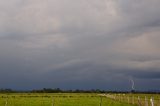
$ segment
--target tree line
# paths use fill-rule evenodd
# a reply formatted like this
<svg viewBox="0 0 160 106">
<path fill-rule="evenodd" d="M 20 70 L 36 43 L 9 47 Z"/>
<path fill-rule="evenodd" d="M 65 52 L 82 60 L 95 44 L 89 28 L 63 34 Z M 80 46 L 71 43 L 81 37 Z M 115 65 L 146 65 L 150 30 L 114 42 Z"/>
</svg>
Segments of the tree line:
<svg viewBox="0 0 160 106">
<path fill-rule="evenodd" d="M 42 88 L 44 89 L 40 89 L 26 90 L 20 90 L 6 89 L 0 89 L 0 93 L 146 93 L 151 94 L 153 93 L 160 94 L 160 91 L 158 90 L 143 91 L 133 91 L 135 92 L 131 91 L 117 91 L 119 90 L 115 91 L 103 90 L 97 89 L 83 90 L 79 89 L 71 90 L 63 90 L 59 88 Z"/>
<path fill-rule="evenodd" d="M 23 90 L 19 90 L 5 89 L 0 89 L 0 93 L 104 93 L 108 91 L 98 89 L 84 90 L 77 89 L 75 90 L 63 90 L 59 88 L 44 88 L 42 89 L 37 89 L 29 90 L 25 90 L 21 91 Z"/>
</svg>

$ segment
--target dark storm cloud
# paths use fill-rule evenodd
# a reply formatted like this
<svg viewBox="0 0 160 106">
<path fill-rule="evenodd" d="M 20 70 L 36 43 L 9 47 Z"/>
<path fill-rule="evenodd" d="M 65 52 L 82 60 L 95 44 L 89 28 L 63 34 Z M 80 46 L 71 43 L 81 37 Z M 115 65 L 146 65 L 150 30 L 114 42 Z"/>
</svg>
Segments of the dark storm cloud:
<svg viewBox="0 0 160 106">
<path fill-rule="evenodd" d="M 147 79 L 145 78 L 150 79 L 159 79 L 160 77 L 160 72 L 152 72 L 150 71 L 146 72 L 138 72 L 132 75 L 139 78 L 144 78 Z"/>
<path fill-rule="evenodd" d="M 114 89 L 129 89 L 129 78 L 132 77 L 140 83 L 139 89 L 143 89 L 144 86 L 149 89 L 151 83 L 155 89 L 160 89 L 160 87 L 152 84 L 155 80 L 160 81 L 159 71 L 160 67 L 160 49 L 159 36 L 160 32 L 159 21 L 160 17 L 159 8 L 160 1 L 156 0 L 133 0 L 135 1 L 127 0 L 104 0 L 100 1 L 96 0 L 44 0 L 23 0 L 25 1 L 17 0 L 4 0 L 0 2 L 0 77 L 1 81 L 0 82 L 2 87 L 25 88 L 53 87 L 72 88 L 82 88 L 87 89 L 91 88 Z M 146 84 L 149 80 L 150 83 Z"/>
</svg>

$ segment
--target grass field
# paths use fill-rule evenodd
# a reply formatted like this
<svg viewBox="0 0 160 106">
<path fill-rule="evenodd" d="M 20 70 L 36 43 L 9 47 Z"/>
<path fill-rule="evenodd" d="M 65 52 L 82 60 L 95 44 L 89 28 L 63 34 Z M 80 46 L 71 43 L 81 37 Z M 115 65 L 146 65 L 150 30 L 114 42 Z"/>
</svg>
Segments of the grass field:
<svg viewBox="0 0 160 106">
<path fill-rule="evenodd" d="M 119 100 L 108 98 L 105 96 L 101 96 L 97 94 L 81 93 L 64 93 L 44 94 L 26 93 L 14 93 L 10 94 L 0 94 L 0 106 L 138 106 L 136 103 L 136 100 L 134 101 L 135 103 L 134 105 L 131 103 L 131 99 L 129 103 L 127 100 L 128 99 L 123 98 L 121 101 Z M 130 97 L 130 98 L 134 96 L 136 98 L 138 95 L 143 100 L 146 95 L 149 99 L 149 97 L 153 96 L 158 99 L 160 96 L 160 95 L 153 95 L 135 94 L 133 95 L 129 94 L 121 95 L 123 94 L 119 95 L 120 98 L 124 97 Z M 157 103 L 155 106 L 159 106 Z M 113 94 L 111 95 L 116 95 L 114 94 Z M 150 106 L 150 105 L 151 104 L 147 105 Z"/>
</svg>

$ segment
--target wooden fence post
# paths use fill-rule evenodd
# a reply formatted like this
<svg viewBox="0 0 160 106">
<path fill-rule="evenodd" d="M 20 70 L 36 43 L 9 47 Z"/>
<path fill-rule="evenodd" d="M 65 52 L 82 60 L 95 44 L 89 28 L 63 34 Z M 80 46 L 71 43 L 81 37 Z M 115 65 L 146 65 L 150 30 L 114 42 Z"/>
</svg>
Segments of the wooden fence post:
<svg viewBox="0 0 160 106">
<path fill-rule="evenodd" d="M 9 105 L 8 104 L 8 95 L 7 98 L 5 102 L 5 106 Z"/>
<path fill-rule="evenodd" d="M 141 106 L 142 106 L 139 95 L 138 97 L 138 105 Z"/>
<path fill-rule="evenodd" d="M 7 104 L 7 100 L 6 99 L 5 106 L 7 106 L 8 102 Z"/>
<path fill-rule="evenodd" d="M 154 106 L 154 101 L 153 97 L 151 97 L 150 102 L 151 102 L 151 106 Z"/>
<path fill-rule="evenodd" d="M 148 106 L 148 100 L 146 96 L 145 97 L 145 106 Z"/>
<path fill-rule="evenodd" d="M 128 105 L 130 102 L 130 97 L 128 97 Z"/>
</svg>

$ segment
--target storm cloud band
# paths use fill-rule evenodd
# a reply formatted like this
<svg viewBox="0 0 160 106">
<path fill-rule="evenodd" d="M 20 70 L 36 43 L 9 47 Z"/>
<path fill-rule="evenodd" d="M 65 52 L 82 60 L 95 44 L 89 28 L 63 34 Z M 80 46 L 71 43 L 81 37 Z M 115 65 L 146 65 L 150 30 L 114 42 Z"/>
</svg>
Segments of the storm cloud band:
<svg viewBox="0 0 160 106">
<path fill-rule="evenodd" d="M 137 82 L 137 89 L 160 89 L 160 85 L 155 84 L 160 81 L 160 42 L 159 44 L 160 36 L 160 17 L 159 8 L 160 0 L 154 0 L 95 0 L 40 0 L 1 0 L 0 3 L 0 76 L 0 87 L 5 88 L 25 89 L 47 87 L 61 87 L 65 89 L 74 89 L 78 88 L 87 89 L 97 88 L 104 89 L 130 89 L 130 85 L 129 78 L 132 77 L 135 81 L 135 86 Z"/>
</svg>

